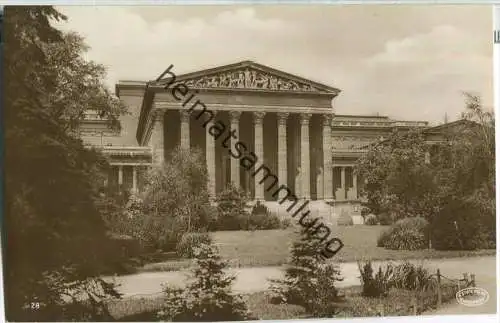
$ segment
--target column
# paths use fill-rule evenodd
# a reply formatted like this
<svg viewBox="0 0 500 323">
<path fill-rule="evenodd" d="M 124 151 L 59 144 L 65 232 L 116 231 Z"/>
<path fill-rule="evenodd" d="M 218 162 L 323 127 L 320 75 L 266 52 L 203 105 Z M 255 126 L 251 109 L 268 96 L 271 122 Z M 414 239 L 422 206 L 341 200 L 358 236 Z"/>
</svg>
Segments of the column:
<svg viewBox="0 0 500 323">
<path fill-rule="evenodd" d="M 323 182 L 323 189 L 324 199 L 328 201 L 332 201 L 334 197 L 333 186 L 333 171 L 332 158 L 331 135 L 331 125 L 332 115 L 328 114 L 323 116 L 323 146 L 322 144 L 323 152 L 323 173 L 324 177 Z"/>
<path fill-rule="evenodd" d="M 107 170 L 104 176 L 104 187 L 108 187 L 109 183 L 109 176 L 110 170 Z"/>
<path fill-rule="evenodd" d="M 341 194 L 342 200 L 345 200 L 346 196 L 346 184 L 345 171 L 345 167 L 343 166 L 339 168 L 341 168 Z"/>
<path fill-rule="evenodd" d="M 153 112 L 153 120 L 152 131 L 150 141 L 150 145 L 153 151 L 153 164 L 162 164 L 164 160 L 164 117 L 165 111 L 161 110 L 158 110 Z"/>
<path fill-rule="evenodd" d="M 234 132 L 236 139 L 233 138 L 231 144 L 232 148 L 239 139 L 239 120 L 241 115 L 241 111 L 232 111 L 229 113 L 230 117 L 230 123 L 231 131 Z M 239 159 L 230 157 L 231 175 L 231 181 L 235 187 L 240 188 L 240 168 Z"/>
<path fill-rule="evenodd" d="M 310 114 L 300 114 L 301 134 L 301 170 L 302 174 L 301 178 L 302 182 L 301 188 L 302 198 L 306 199 L 310 199 L 310 164 L 309 131 L 309 122 L 312 115 Z"/>
<path fill-rule="evenodd" d="M 209 133 L 209 129 L 213 126 L 215 117 L 215 110 L 214 113 L 214 117 L 210 119 L 205 128 L 206 130 L 206 158 L 208 179 L 208 183 L 207 185 L 209 196 L 211 200 L 215 199 L 216 195 L 216 169 L 215 154 L 216 156 L 215 149 L 215 138 Z"/>
<path fill-rule="evenodd" d="M 277 113 L 278 127 L 278 172 L 279 184 L 287 186 L 287 151 L 287 130 L 286 126 L 289 113 Z M 280 190 L 280 195 L 278 198 L 280 202 L 283 197 L 285 197 L 287 192 L 284 190 Z"/>
<path fill-rule="evenodd" d="M 190 147 L 190 114 L 188 111 L 184 110 L 179 110 L 181 123 L 180 132 L 180 144 L 181 148 L 185 149 L 189 149 Z"/>
<path fill-rule="evenodd" d="M 123 167 L 124 166 L 120 165 L 118 167 L 118 184 L 120 188 L 121 188 L 121 187 L 123 183 Z"/>
<path fill-rule="evenodd" d="M 264 153 L 263 130 L 263 119 L 265 115 L 265 112 L 254 112 L 254 122 L 255 144 L 255 153 L 258 159 L 262 161 L 264 158 Z M 261 176 L 255 176 L 255 200 L 264 200 L 264 188 L 265 182 L 259 183 L 262 179 Z"/>
<path fill-rule="evenodd" d="M 354 199 L 358 199 L 357 182 L 357 175 L 356 171 L 353 166 L 352 170 L 353 169 L 352 177 L 353 179 L 353 194 Z"/>
<path fill-rule="evenodd" d="M 132 191 L 133 193 L 137 193 L 137 170 L 135 165 L 133 165 L 132 168 Z"/>
</svg>

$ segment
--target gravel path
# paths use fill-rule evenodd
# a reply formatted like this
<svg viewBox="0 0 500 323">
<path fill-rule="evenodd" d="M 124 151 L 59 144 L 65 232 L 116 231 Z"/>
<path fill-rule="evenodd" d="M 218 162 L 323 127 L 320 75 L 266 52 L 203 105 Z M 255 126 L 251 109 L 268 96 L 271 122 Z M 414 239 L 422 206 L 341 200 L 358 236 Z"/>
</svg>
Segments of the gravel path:
<svg viewBox="0 0 500 323">
<path fill-rule="evenodd" d="M 460 278 L 464 272 L 470 272 L 475 274 L 478 287 L 483 287 L 490 293 L 490 299 L 487 304 L 478 308 L 467 308 L 458 304 L 454 304 L 443 306 L 438 314 L 457 314 L 469 311 L 482 311 L 486 313 L 496 312 L 496 291 L 495 256 L 487 257 L 455 258 L 423 260 L 414 260 L 413 263 L 423 263 L 425 267 L 434 272 L 439 268 L 442 274 L 451 278 Z M 160 293 L 162 289 L 161 284 L 167 282 L 172 285 L 181 286 L 185 283 L 186 271 L 176 271 L 174 272 L 151 272 L 108 278 L 113 279 L 120 285 L 118 289 L 125 297 L 138 296 L 158 296 L 150 294 Z M 250 268 L 243 268 L 231 269 L 229 273 L 236 274 L 236 278 L 233 289 L 237 292 L 244 293 L 252 293 L 266 290 L 269 286 L 268 279 L 274 279 L 283 277 L 283 267 L 254 267 Z M 338 283 L 338 287 L 346 287 L 360 285 L 358 268 L 356 263 L 341 263 L 340 268 L 344 280 Z M 376 262 L 374 264 L 375 271 L 382 262 Z"/>
</svg>

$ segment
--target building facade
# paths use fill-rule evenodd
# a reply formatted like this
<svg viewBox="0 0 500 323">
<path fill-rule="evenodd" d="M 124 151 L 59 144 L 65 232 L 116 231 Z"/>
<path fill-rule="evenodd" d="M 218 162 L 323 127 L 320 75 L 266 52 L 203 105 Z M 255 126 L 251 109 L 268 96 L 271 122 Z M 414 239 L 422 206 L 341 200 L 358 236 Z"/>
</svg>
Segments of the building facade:
<svg viewBox="0 0 500 323">
<path fill-rule="evenodd" d="M 110 184 L 126 187 L 134 191 L 140 190 L 140 174 L 151 164 L 162 163 L 176 146 L 201 151 L 205 159 L 209 178 L 208 189 L 212 199 L 231 182 L 245 190 L 252 199 L 263 201 L 271 207 L 279 207 L 282 196 L 267 188 L 275 175 L 279 185 L 285 185 L 300 199 L 306 199 L 321 212 L 332 213 L 332 205 L 349 205 L 353 213 L 359 212 L 359 187 L 363 183 L 354 170 L 354 165 L 368 144 L 384 139 L 394 130 L 428 126 L 427 122 L 396 121 L 383 116 L 336 115 L 333 106 L 341 90 L 249 61 L 238 63 L 176 76 L 173 65 L 155 82 L 121 81 L 116 86 L 116 94 L 128 106 L 130 114 L 121 118 L 122 128 L 121 133 L 113 133 L 106 129 L 105 122 L 90 115 L 81 130 L 81 136 L 87 143 L 101 147 L 109 157 L 114 168 L 109 177 Z M 257 160 L 253 168 L 263 170 L 260 174 L 248 170 L 241 157 L 235 158 L 238 146 L 243 155 L 254 155 Z M 213 133 L 218 131 L 225 134 L 217 136 Z"/>
</svg>

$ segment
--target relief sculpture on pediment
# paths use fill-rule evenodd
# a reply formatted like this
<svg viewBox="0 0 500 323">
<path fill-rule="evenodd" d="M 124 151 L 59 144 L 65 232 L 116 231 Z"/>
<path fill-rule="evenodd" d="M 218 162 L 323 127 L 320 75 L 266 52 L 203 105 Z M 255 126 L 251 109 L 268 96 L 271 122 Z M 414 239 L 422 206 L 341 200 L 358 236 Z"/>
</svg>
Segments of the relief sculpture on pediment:
<svg viewBox="0 0 500 323">
<path fill-rule="evenodd" d="M 296 81 L 288 79 L 247 68 L 243 70 L 231 71 L 209 76 L 204 76 L 198 79 L 187 80 L 185 84 L 190 87 L 197 88 L 237 88 L 258 89 L 280 91 L 317 91 L 317 89 L 308 84 L 303 84 Z"/>
</svg>

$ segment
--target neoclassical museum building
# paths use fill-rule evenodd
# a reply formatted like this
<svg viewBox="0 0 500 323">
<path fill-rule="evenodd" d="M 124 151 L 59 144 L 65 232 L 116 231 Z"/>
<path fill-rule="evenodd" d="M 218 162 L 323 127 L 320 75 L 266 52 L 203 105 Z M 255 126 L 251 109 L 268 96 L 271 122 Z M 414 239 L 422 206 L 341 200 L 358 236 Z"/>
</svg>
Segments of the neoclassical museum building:
<svg viewBox="0 0 500 323">
<path fill-rule="evenodd" d="M 231 182 L 245 190 L 254 201 L 260 200 L 280 214 L 283 208 L 273 190 L 265 189 L 271 184 L 264 178 L 266 172 L 274 174 L 281 185 L 285 185 L 300 199 L 311 200 L 309 206 L 313 212 L 330 218 L 338 215 L 340 208 L 344 208 L 359 222 L 361 196 L 358 189 L 364 182 L 355 172 L 353 167 L 368 145 L 384 139 L 395 130 L 406 130 L 416 127 L 430 129 L 427 122 L 393 120 L 385 116 L 347 115 L 336 114 L 332 104 L 340 93 L 339 89 L 250 61 L 242 62 L 180 75 L 177 75 L 173 65 L 155 81 L 121 81 L 116 84 L 116 95 L 128 106 L 129 114 L 121 117 L 121 131 L 116 133 L 108 129 L 106 121 L 89 112 L 79 134 L 87 144 L 101 147 L 113 166 L 106 184 L 127 188 L 135 192 L 142 189 L 141 175 L 151 164 L 163 162 L 177 145 L 191 150 L 196 147 L 203 152 L 207 164 L 209 194 L 214 197 Z M 251 151 L 258 160 L 254 169 L 262 165 L 267 168 L 260 174 L 254 174 L 241 165 L 243 159 L 234 157 L 238 142 L 240 152 L 248 155 Z M 218 137 L 214 135 L 214 126 L 225 129 L 225 133 Z"/>
</svg>

